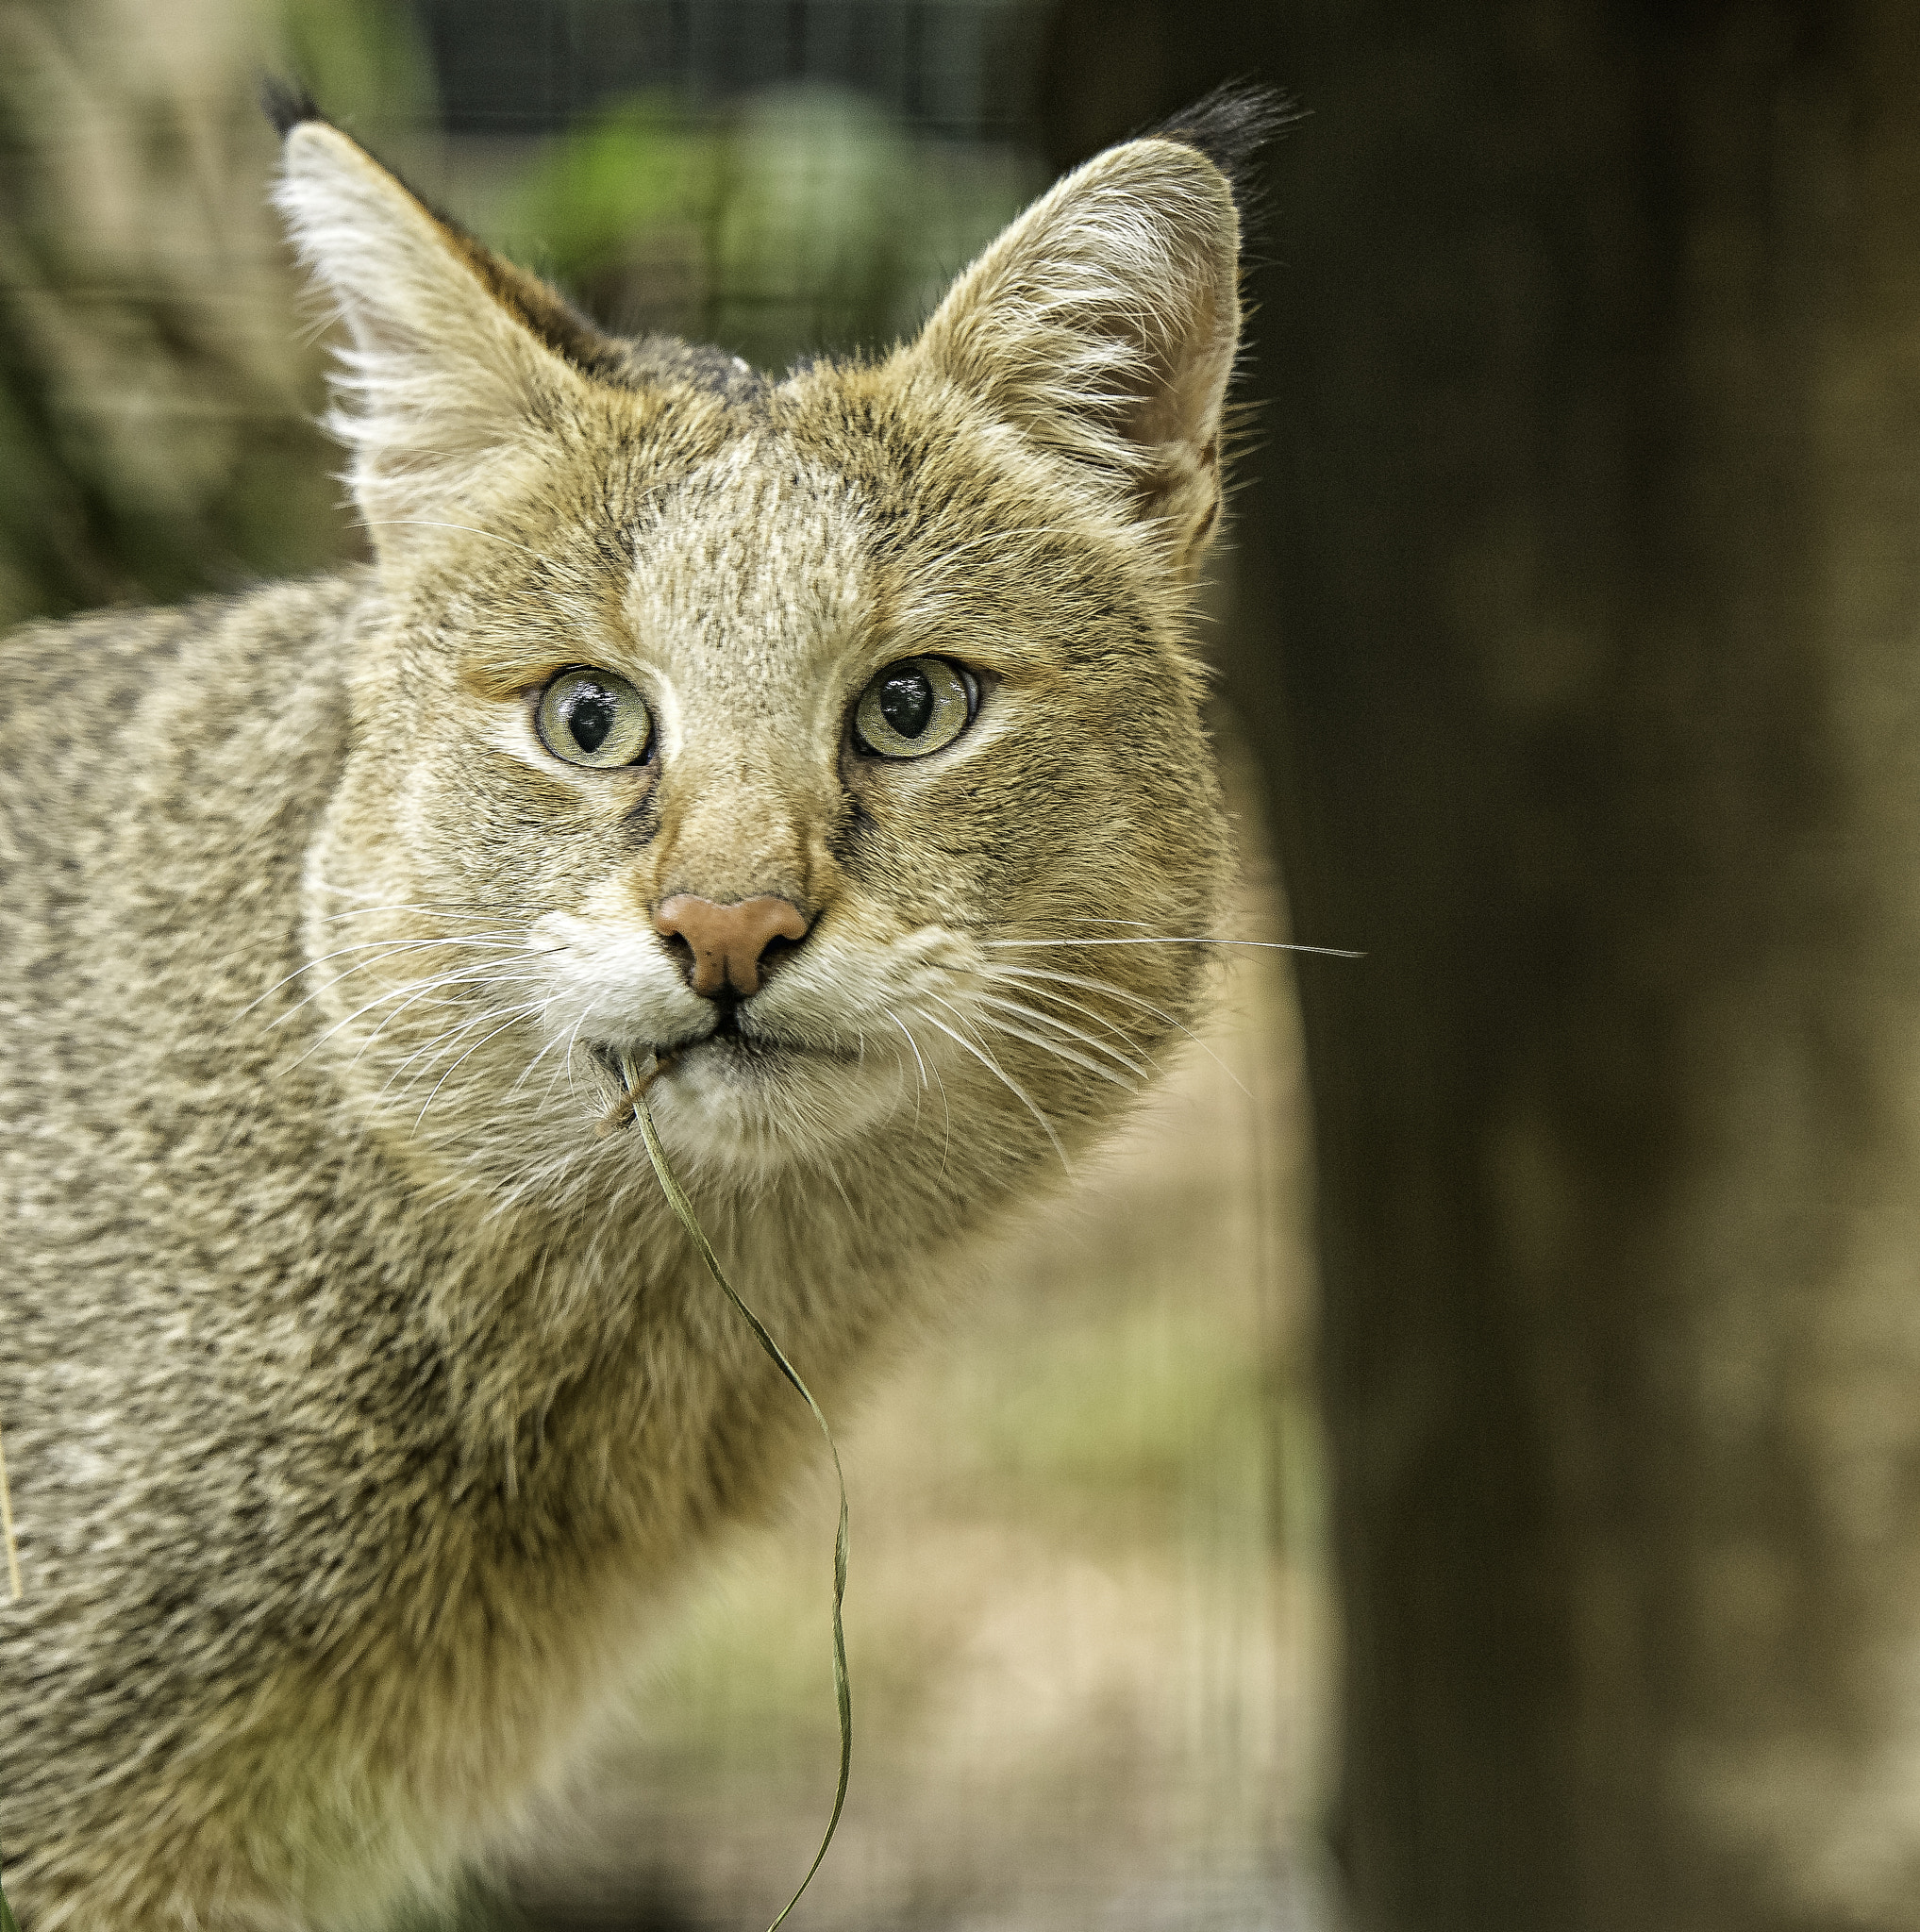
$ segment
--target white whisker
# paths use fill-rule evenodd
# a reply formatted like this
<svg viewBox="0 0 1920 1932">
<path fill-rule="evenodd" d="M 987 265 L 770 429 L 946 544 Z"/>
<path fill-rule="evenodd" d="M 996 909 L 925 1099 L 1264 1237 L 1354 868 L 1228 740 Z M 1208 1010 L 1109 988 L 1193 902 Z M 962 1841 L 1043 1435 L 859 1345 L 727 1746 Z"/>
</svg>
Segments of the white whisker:
<svg viewBox="0 0 1920 1932">
<path fill-rule="evenodd" d="M 1244 1094 L 1253 1097 L 1238 1077 L 1194 1030 L 1158 1007 L 1128 991 L 1086 975 L 1061 973 L 1055 969 L 1026 967 L 995 967 L 990 976 L 996 979 L 1017 978 L 1023 980 L 1061 982 L 1110 996 L 1146 1012 L 1183 1034 L 1211 1060 Z M 1049 994 L 1036 985 L 1036 996 L 1060 998 L 1056 994 Z"/>
<path fill-rule="evenodd" d="M 1042 1111 L 1025 1091 L 1005 1073 L 987 1052 L 920 1008 L 915 1007 L 914 1013 L 953 1040 L 995 1075 L 1027 1108 L 1042 1127 L 1061 1163 L 1063 1169 L 1070 1176 L 1073 1171 L 1056 1132 Z M 965 1024 L 962 1016 L 947 1002 L 934 995 L 929 996 Z"/>
<path fill-rule="evenodd" d="M 356 952 L 376 951 L 379 957 L 362 962 L 330 978 L 270 1023 L 269 1031 L 282 1024 L 308 1004 L 345 979 L 383 962 L 385 958 L 440 946 L 484 945 L 501 953 L 539 951 L 515 941 L 498 943 L 475 937 L 461 936 L 398 942 L 376 941 L 342 948 L 308 962 L 285 975 L 242 1009 L 237 1017 L 244 1017 L 275 992 L 315 967 Z"/>
<path fill-rule="evenodd" d="M 1291 942 L 1257 941 L 1174 936 L 1156 936 L 1134 939 L 1089 938 L 1037 940 L 989 940 L 982 943 L 992 947 L 1075 949 L 1089 946 L 1156 945 L 1187 945 L 1279 950 L 1356 960 L 1368 957 L 1363 951 Z"/>
<path fill-rule="evenodd" d="M 391 1090 L 406 1069 L 426 1056 L 432 1055 L 434 1058 L 407 1083 L 409 1088 L 428 1073 L 446 1050 L 477 1026 L 498 1016 L 502 1008 L 489 1005 L 481 1005 L 456 1026 L 444 1027 L 430 1040 L 398 1062 L 379 1091 L 383 1093 Z M 526 1003 L 515 1011 L 545 1007 L 554 995 L 549 994 L 547 999 Z M 384 1027 L 393 1016 L 390 1015 L 379 1024 Z M 521 983 L 538 984 L 537 979 Z"/>
<path fill-rule="evenodd" d="M 569 1086 L 569 1098 L 577 1104 L 578 1097 L 574 1068 L 574 1051 L 581 1029 L 588 1015 L 585 1008 L 568 1036 L 566 1049 L 561 1062 L 543 1097 L 543 1104 L 549 1097 L 563 1074 Z"/>
<path fill-rule="evenodd" d="M 449 1066 L 428 1095 L 417 1116 L 411 1132 L 417 1133 L 435 1097 L 459 1067 L 488 1042 L 518 1023 L 523 1018 L 541 1009 L 544 1002 L 533 1002 L 510 1012 L 503 1024 L 478 1041 Z"/>
<path fill-rule="evenodd" d="M 950 1097 L 944 1084 L 937 1059 L 930 1070 L 943 1096 L 943 1132 L 942 1175 L 945 1175 L 950 1157 L 952 1126 Z M 890 1011 L 889 1016 L 906 1036 L 921 1070 L 923 1091 L 927 1072 L 927 1065 L 910 1028 Z"/>
<path fill-rule="evenodd" d="M 1138 1080 L 1146 1078 L 1152 1063 L 1143 1066 L 1129 1056 L 1062 1020 L 1016 1001 L 991 994 L 976 993 L 976 1000 L 980 1004 L 1017 1013 L 1028 1021 L 1056 1029 L 1096 1052 L 1105 1054 Z"/>
<path fill-rule="evenodd" d="M 918 1068 L 918 1085 L 914 1091 L 914 1128 L 917 1133 L 922 1103 L 927 1091 L 927 1072 L 917 1045 L 910 1032 L 892 1010 L 882 1007 L 884 1017 L 900 1031 L 906 1039 Z"/>
<path fill-rule="evenodd" d="M 556 1035 L 534 1055 L 509 1092 L 509 1099 L 518 1092 L 530 1077 L 542 1059 L 562 1043 L 562 1036 Z M 571 1043 L 568 1040 L 567 1044 L 570 1051 Z M 559 997 L 558 991 L 553 997 Z"/>
<path fill-rule="evenodd" d="M 1049 986 L 1033 983 L 1060 976 L 1044 970 L 995 967 L 988 969 L 983 975 L 989 984 L 1012 986 L 1031 995 L 1081 1016 L 1118 1041 L 1126 1051 L 1156 1064 L 1135 1038 L 1120 1023 L 1083 1001 L 1072 998 Z M 1179 1024 L 1165 1016 L 1168 1024 Z"/>
<path fill-rule="evenodd" d="M 380 1023 L 353 1057 L 357 1059 L 381 1032 L 390 1020 L 432 992 L 459 984 L 541 984 L 541 975 L 528 975 L 512 978 L 492 974 L 476 966 L 467 966 L 447 974 L 407 982 L 370 1000 L 318 1036 L 304 1053 L 292 1062 L 289 1071 L 301 1065 L 347 1026 L 390 1000 L 400 1000 L 404 1004 Z"/>
<path fill-rule="evenodd" d="M 1064 1047 L 1004 1020 L 981 1018 L 975 1022 L 982 1033 L 997 1033 L 1007 1038 L 1025 1041 L 1062 1060 L 1081 1067 L 1127 1091 L 1134 1091 L 1130 1082 L 1069 1048 Z"/>
<path fill-rule="evenodd" d="M 433 527 L 466 532 L 519 550 L 550 567 L 550 560 L 541 553 L 522 543 L 476 526 L 440 520 L 414 518 L 391 518 L 381 519 L 366 518 L 365 522 L 372 527 L 401 526 L 415 526 Z"/>
</svg>

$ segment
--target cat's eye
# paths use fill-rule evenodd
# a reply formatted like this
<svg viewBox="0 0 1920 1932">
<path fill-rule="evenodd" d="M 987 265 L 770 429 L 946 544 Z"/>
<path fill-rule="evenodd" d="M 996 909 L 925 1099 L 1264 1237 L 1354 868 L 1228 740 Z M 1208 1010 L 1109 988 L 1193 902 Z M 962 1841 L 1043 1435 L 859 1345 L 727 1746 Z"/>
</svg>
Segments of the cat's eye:
<svg viewBox="0 0 1920 1932">
<path fill-rule="evenodd" d="M 565 671 L 552 680 L 541 695 L 537 712 L 538 734 L 548 750 L 568 763 L 597 769 L 609 769 L 633 764 L 644 756 L 652 738 L 652 717 L 640 692 L 619 675 L 592 667 Z"/>
<path fill-rule="evenodd" d="M 977 691 L 966 672 L 944 658 L 923 657 L 899 661 L 886 667 L 865 687 L 855 711 L 855 732 L 863 748 L 888 758 L 909 758 L 923 756 L 951 743 L 971 721 Z"/>
</svg>

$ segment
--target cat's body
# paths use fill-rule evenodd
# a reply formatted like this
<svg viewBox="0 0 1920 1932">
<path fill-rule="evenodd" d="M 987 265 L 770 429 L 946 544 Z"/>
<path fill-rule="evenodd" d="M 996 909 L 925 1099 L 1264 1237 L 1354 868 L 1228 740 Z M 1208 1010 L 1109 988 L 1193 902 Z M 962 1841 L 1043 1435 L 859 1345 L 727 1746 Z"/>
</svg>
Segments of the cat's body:
<svg viewBox="0 0 1920 1932">
<path fill-rule="evenodd" d="M 426 213 L 334 129 L 295 125 L 282 205 L 353 332 L 343 428 L 379 560 L 345 576 L 185 608 L 30 628 L 0 645 L 0 994 L 5 1262 L 0 1408 L 27 1594 L 0 1611 L 0 1843 L 25 1932 L 360 1925 L 475 1851 L 566 1753 L 644 1626 L 647 1605 L 713 1528 L 761 1505 L 799 1451 L 806 1417 L 697 1267 L 632 1133 L 603 1134 L 621 1053 L 672 1053 L 651 1098 L 668 1148 L 739 1284 L 827 1404 L 976 1242 L 1109 1124 L 1196 999 L 1199 948 L 1081 942 L 1210 930 L 1226 849 L 1181 607 L 1217 504 L 1218 413 L 1236 333 L 1233 204 L 1223 177 L 1193 149 L 1162 139 L 1116 150 L 1050 196 L 965 277 L 918 344 L 876 366 L 817 367 L 775 387 L 716 357 L 612 345 Z M 772 907 L 776 935 L 741 939 L 740 908 Z"/>
</svg>

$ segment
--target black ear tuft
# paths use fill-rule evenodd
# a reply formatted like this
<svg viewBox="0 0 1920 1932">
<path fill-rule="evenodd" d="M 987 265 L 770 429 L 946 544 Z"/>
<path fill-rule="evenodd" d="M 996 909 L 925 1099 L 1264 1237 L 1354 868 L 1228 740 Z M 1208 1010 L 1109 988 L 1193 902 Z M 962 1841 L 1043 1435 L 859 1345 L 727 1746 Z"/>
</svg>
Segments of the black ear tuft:
<svg viewBox="0 0 1920 1932">
<path fill-rule="evenodd" d="M 1301 117 L 1301 112 L 1286 95 L 1244 80 L 1222 84 L 1197 102 L 1157 125 L 1142 130 L 1143 136 L 1175 142 L 1197 149 L 1224 174 L 1243 208 L 1246 200 L 1253 161 L 1260 150 L 1280 130 Z"/>
<path fill-rule="evenodd" d="M 261 78 L 259 98 L 262 110 L 283 139 L 296 125 L 310 121 L 325 121 L 326 117 L 307 90 L 270 75 Z"/>
</svg>

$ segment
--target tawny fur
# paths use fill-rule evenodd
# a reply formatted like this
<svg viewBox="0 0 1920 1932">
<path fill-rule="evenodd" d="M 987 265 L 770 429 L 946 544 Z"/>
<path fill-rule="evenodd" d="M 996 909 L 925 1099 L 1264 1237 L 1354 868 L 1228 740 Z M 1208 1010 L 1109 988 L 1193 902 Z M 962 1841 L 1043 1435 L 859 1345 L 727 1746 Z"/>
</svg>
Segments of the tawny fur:
<svg viewBox="0 0 1920 1932">
<path fill-rule="evenodd" d="M 368 569 L 190 607 L 32 627 L 7 641 L 0 788 L 5 1271 L 0 1396 L 26 1597 L 0 1610 L 0 1841 L 25 1932 L 234 1932 L 371 1924 L 483 1849 L 528 1789 L 556 1774 L 647 1626 L 650 1602 L 720 1524 L 761 1507 L 806 1446 L 807 1420 L 702 1274 L 660 1198 L 638 1136 L 595 1133 L 618 1094 L 600 1049 L 680 1048 L 650 1104 L 718 1249 L 830 1410 L 878 1347 L 989 1232 L 1114 1121 L 1199 998 L 1200 947 L 1077 942 L 1210 931 L 1227 863 L 1185 594 L 1218 506 L 1220 412 L 1237 332 L 1237 220 L 1226 178 L 1182 140 L 1128 143 L 1062 182 L 964 275 L 920 340 L 879 361 L 814 366 L 776 384 L 710 351 L 609 340 L 430 212 L 335 128 L 308 119 L 289 132 L 280 204 L 344 331 L 336 418 L 378 558 Z M 714 1018 L 651 926 L 649 908 L 682 891 L 719 900 L 780 892 L 814 921 L 738 1015 L 747 1041 L 693 1043 Z M 920 653 L 965 663 L 980 681 L 978 717 L 947 749 L 904 762 L 861 754 L 847 717 L 877 670 Z M 562 764 L 541 746 L 532 706 L 553 674 L 581 664 L 622 672 L 653 708 L 658 755 L 610 773 Z"/>
</svg>

